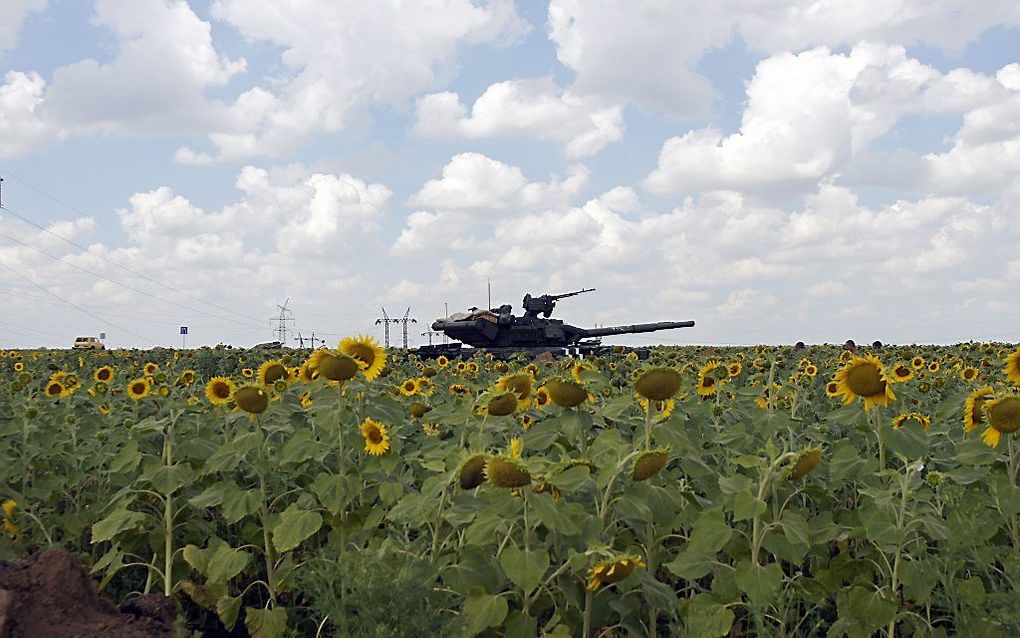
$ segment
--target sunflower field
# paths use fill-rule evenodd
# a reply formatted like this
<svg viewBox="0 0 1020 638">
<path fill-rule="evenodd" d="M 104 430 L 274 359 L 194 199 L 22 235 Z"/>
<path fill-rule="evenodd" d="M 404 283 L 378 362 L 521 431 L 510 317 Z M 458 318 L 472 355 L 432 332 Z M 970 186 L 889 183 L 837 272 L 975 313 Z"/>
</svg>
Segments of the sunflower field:
<svg viewBox="0 0 1020 638">
<path fill-rule="evenodd" d="M 106 352 L 4 351 L 0 364 L 0 560 L 63 546 L 81 556 L 106 594 L 117 601 L 141 592 L 172 597 L 187 635 L 282 636 L 850 636 L 1014 636 L 1020 628 L 1020 442 L 1020 349 L 997 343 L 847 349 L 835 346 L 726 348 L 659 347 L 646 362 L 624 352 L 581 360 L 421 360 L 403 352 L 386 352 L 371 338 L 354 336 L 331 349 L 267 351 L 221 348 Z"/>
</svg>

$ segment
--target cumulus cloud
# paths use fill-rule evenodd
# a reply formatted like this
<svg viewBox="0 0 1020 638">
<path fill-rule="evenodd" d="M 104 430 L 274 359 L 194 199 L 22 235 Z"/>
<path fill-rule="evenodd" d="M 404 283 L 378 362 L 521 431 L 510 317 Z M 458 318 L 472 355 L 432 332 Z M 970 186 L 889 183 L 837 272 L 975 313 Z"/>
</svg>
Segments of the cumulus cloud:
<svg viewBox="0 0 1020 638">
<path fill-rule="evenodd" d="M 975 3 L 964 0 L 941 0 L 935 3 L 922 0 L 839 0 L 822 3 L 812 0 L 727 0 L 711 3 L 688 0 L 666 2 L 551 0 L 548 13 L 550 33 L 560 61 L 577 74 L 571 90 L 581 95 L 592 95 L 656 107 L 678 116 L 703 116 L 709 112 L 716 91 L 697 66 L 705 52 L 728 45 L 738 34 L 751 49 L 768 55 L 822 45 L 836 47 L 870 41 L 891 44 L 925 44 L 956 52 L 993 25 L 1020 25 L 1020 6 L 1010 0 Z"/>
<path fill-rule="evenodd" d="M 660 152 L 658 167 L 647 176 L 643 185 L 654 193 L 675 195 L 723 188 L 762 194 L 785 194 L 810 192 L 822 178 L 854 175 L 854 180 L 912 189 L 928 186 L 936 192 L 954 193 L 992 183 L 1000 185 L 1016 174 L 1016 163 L 1008 161 L 1020 148 L 1010 116 L 1017 108 L 1016 72 L 1011 64 L 992 78 L 963 68 L 943 73 L 908 56 L 902 46 L 862 43 L 843 55 L 821 46 L 798 54 L 780 53 L 761 61 L 747 87 L 747 102 L 739 131 L 727 135 L 709 126 L 667 139 Z M 861 169 L 881 156 L 870 153 L 871 145 L 908 115 L 932 115 L 958 112 L 964 116 L 964 124 L 949 153 L 924 156 L 907 150 L 905 159 L 885 155 L 886 160 L 907 162 L 894 171 L 888 162 Z"/>
<path fill-rule="evenodd" d="M 31 13 L 42 12 L 46 8 L 47 0 L 6 0 L 3 10 L 4 14 L 3 18 L 0 22 L 0 53 L 13 49 L 18 45 L 22 25 Z"/>
<path fill-rule="evenodd" d="M 588 180 L 588 170 L 580 165 L 572 166 L 564 178 L 553 177 L 549 182 L 532 182 L 527 180 L 520 168 L 512 166 L 478 153 L 463 153 L 454 156 L 443 169 L 441 178 L 427 181 L 418 192 L 410 198 L 409 205 L 447 210 L 498 211 L 557 206 L 575 197 Z"/>
<path fill-rule="evenodd" d="M 595 154 L 611 143 L 622 139 L 624 132 L 623 111 L 621 106 L 604 107 L 589 99 L 581 99 L 555 87 L 551 78 L 503 81 L 489 86 L 469 110 L 454 92 L 431 93 L 417 100 L 415 130 L 420 136 L 444 139 L 454 138 L 471 139 L 524 136 L 550 140 L 563 144 L 567 158 L 575 158 Z"/>
<path fill-rule="evenodd" d="M 109 63 L 86 59 L 56 70 L 47 94 L 45 107 L 49 117 L 68 127 L 91 130 L 141 132 L 147 133 L 205 128 L 223 116 L 222 107 L 206 100 L 205 89 L 223 85 L 247 67 L 244 59 L 232 60 L 218 53 L 213 45 L 210 24 L 200 19 L 185 1 L 179 0 L 97 0 L 93 24 L 111 31 L 118 40 L 118 51 Z"/>
<path fill-rule="evenodd" d="M 469 0 L 447 0 L 426 4 L 391 1 L 366 4 L 354 1 L 338 2 L 325 0 L 267 5 L 259 0 L 217 0 L 212 7 L 213 15 L 237 29 L 246 38 L 281 47 L 286 70 L 275 91 L 259 88 L 243 95 L 232 108 L 226 125 L 214 129 L 209 138 L 216 150 L 212 154 L 185 147 L 175 155 L 179 162 L 198 164 L 237 160 L 256 155 L 279 155 L 292 151 L 303 138 L 316 131 L 335 132 L 345 129 L 352 118 L 370 104 L 398 104 L 431 85 L 437 78 L 448 73 L 459 47 L 512 42 L 527 32 L 529 25 L 518 17 L 511 0 L 493 0 L 480 7 Z"/>
<path fill-rule="evenodd" d="M 51 131 L 39 116 L 39 108 L 43 101 L 45 81 L 39 74 L 10 71 L 4 75 L 4 83 L 0 85 L 0 157 L 22 155 L 50 137 Z"/>
</svg>

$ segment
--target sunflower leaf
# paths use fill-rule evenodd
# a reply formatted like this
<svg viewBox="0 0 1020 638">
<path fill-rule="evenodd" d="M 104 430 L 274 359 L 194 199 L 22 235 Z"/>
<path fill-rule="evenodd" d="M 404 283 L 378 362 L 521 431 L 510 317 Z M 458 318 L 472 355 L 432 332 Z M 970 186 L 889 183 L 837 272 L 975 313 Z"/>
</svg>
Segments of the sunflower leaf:
<svg viewBox="0 0 1020 638">
<path fill-rule="evenodd" d="M 273 544 L 279 552 L 289 551 L 295 548 L 302 542 L 320 529 L 323 523 L 322 517 L 318 512 L 302 510 L 297 504 L 291 504 L 280 516 L 278 523 L 273 527 L 272 534 Z"/>
<path fill-rule="evenodd" d="M 531 592 L 541 581 L 550 564 L 549 556 L 547 551 L 534 549 L 522 550 L 510 544 L 502 553 L 500 557 L 500 563 L 510 580 L 526 594 Z"/>
<path fill-rule="evenodd" d="M 503 597 L 488 595 L 473 595 L 468 597 L 463 606 L 463 613 L 467 622 L 467 634 L 473 636 L 488 628 L 500 625 L 506 617 L 508 610 L 508 604 Z"/>
<path fill-rule="evenodd" d="M 247 607 L 245 617 L 245 627 L 252 638 L 281 638 L 286 630 L 287 620 L 286 608 L 278 607 L 266 609 Z"/>
</svg>

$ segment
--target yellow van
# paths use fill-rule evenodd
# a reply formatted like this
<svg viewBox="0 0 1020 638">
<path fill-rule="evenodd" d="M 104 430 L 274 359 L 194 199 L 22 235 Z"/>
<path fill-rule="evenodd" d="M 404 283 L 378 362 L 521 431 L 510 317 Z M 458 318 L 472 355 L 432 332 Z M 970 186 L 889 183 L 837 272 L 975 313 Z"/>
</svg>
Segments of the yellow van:
<svg viewBox="0 0 1020 638">
<path fill-rule="evenodd" d="M 105 350 L 105 345 L 96 337 L 77 337 L 73 345 L 73 349 L 82 349 Z"/>
</svg>

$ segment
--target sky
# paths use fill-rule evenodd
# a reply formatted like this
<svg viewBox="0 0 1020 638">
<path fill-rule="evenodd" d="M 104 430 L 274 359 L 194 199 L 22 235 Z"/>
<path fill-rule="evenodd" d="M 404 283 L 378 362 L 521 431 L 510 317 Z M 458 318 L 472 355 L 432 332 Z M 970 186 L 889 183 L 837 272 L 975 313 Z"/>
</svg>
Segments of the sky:
<svg viewBox="0 0 1020 638">
<path fill-rule="evenodd" d="M 68 347 L 76 336 L 105 334 L 108 347 L 250 345 L 275 339 L 272 318 L 287 299 L 294 339 L 315 334 L 333 344 L 347 334 L 383 335 L 380 316 L 409 317 L 410 345 L 428 343 L 427 327 L 436 317 L 488 303 L 520 305 L 522 295 L 597 289 L 559 303 L 556 316 L 580 327 L 695 319 L 694 327 L 612 340 L 621 344 L 736 344 L 815 342 L 949 343 L 972 340 L 1020 341 L 1020 4 L 1013 0 L 548 0 L 188 0 L 5 0 L 0 33 L 0 348 Z"/>
</svg>

